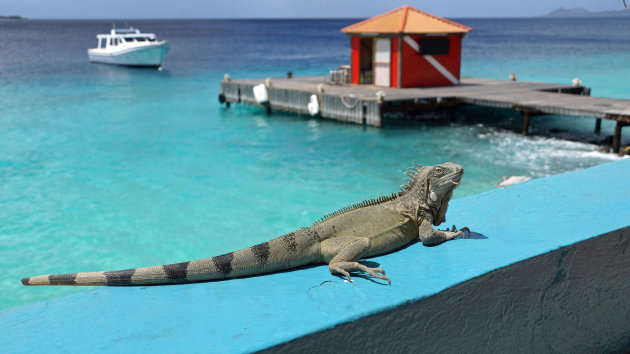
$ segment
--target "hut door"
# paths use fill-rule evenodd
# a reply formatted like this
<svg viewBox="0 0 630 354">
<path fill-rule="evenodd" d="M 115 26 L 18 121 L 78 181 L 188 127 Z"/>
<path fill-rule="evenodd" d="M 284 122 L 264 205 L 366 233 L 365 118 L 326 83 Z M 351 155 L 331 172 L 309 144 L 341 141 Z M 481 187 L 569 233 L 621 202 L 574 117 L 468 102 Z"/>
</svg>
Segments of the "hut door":
<svg viewBox="0 0 630 354">
<path fill-rule="evenodd" d="M 359 64 L 360 68 L 359 77 L 359 84 L 373 84 L 373 62 L 374 56 L 373 52 L 374 46 L 372 38 L 360 38 L 360 43 Z"/>
<path fill-rule="evenodd" d="M 374 84 L 380 86 L 390 86 L 390 72 L 391 50 L 390 39 L 376 39 L 374 42 L 374 71 L 375 77 Z"/>
</svg>

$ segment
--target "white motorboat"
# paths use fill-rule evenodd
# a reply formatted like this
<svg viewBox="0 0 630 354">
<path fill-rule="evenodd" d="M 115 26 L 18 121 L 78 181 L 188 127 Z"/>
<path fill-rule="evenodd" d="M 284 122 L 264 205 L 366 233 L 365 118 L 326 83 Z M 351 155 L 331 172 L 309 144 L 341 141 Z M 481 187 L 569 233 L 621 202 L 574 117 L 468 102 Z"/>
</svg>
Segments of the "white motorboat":
<svg viewBox="0 0 630 354">
<path fill-rule="evenodd" d="M 97 34 L 98 46 L 99 47 L 88 49 L 88 55 L 91 62 L 130 66 L 161 67 L 163 59 L 169 48 L 168 42 L 164 41 L 157 41 L 155 34 L 149 33 L 141 33 L 140 30 L 131 27 L 126 29 L 112 29 L 110 34 Z"/>
</svg>

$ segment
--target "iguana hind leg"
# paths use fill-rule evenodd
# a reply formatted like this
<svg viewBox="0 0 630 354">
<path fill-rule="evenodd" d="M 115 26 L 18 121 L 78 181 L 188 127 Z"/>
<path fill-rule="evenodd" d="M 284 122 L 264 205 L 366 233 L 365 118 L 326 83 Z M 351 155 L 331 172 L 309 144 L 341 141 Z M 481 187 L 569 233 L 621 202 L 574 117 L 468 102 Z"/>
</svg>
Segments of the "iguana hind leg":
<svg viewBox="0 0 630 354">
<path fill-rule="evenodd" d="M 329 264 L 329 270 L 334 274 L 341 274 L 346 277 L 348 281 L 352 281 L 350 272 L 361 272 L 369 274 L 376 278 L 385 280 L 391 285 L 391 280 L 385 276 L 385 271 L 380 268 L 371 268 L 357 262 L 361 257 L 370 247 L 370 239 L 362 237 L 339 237 L 325 240 L 322 244 L 322 253 L 326 259 L 330 259 Z"/>
</svg>

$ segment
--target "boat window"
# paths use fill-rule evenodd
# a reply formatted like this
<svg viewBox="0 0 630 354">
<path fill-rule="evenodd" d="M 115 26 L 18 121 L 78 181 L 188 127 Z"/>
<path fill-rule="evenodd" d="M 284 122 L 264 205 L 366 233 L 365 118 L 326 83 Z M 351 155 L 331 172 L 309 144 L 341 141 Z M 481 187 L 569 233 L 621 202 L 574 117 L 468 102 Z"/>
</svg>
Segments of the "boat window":
<svg viewBox="0 0 630 354">
<path fill-rule="evenodd" d="M 135 39 L 139 42 L 143 42 L 145 39 L 146 38 L 139 37 Z"/>
<path fill-rule="evenodd" d="M 107 43 L 106 40 L 106 38 L 100 38 L 99 43 L 99 48 L 105 48 Z"/>
</svg>

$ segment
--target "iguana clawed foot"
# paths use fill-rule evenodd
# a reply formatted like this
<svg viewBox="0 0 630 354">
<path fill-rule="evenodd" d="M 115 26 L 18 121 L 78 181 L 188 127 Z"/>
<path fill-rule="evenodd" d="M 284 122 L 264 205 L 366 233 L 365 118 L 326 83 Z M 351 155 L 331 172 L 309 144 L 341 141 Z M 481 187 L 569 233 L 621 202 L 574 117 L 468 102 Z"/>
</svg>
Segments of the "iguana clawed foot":
<svg viewBox="0 0 630 354">
<path fill-rule="evenodd" d="M 376 278 L 386 280 L 390 286 L 391 284 L 390 279 L 385 275 L 385 271 L 380 268 L 371 268 L 357 262 L 338 262 L 329 264 L 329 270 L 333 273 L 341 274 L 346 277 L 349 282 L 353 282 L 349 273 L 354 271 L 359 272 L 366 273 Z"/>
<path fill-rule="evenodd" d="M 455 225 L 453 225 L 450 231 L 448 228 L 448 226 L 445 231 L 453 232 L 458 234 L 458 236 L 461 235 L 463 239 L 467 237 L 465 233 L 466 232 L 468 233 L 468 237 L 470 237 L 471 232 L 469 228 L 468 227 L 464 227 L 459 230 L 458 231 Z"/>
</svg>

